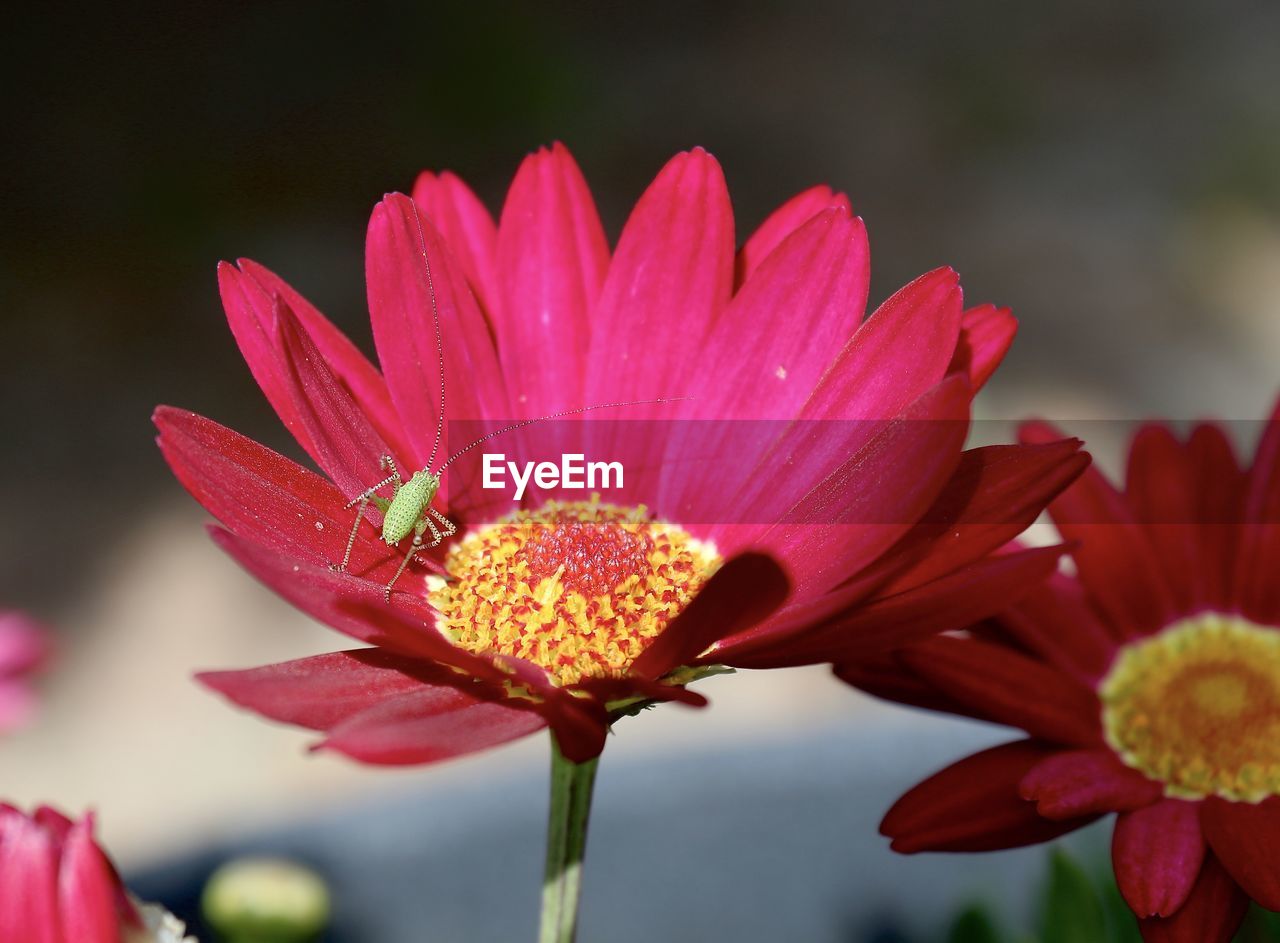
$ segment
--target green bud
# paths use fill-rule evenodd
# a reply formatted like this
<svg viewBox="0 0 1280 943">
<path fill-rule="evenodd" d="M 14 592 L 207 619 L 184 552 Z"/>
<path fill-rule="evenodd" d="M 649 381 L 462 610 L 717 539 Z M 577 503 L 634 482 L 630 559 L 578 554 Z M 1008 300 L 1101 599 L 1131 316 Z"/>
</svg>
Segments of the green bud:
<svg viewBox="0 0 1280 943">
<path fill-rule="evenodd" d="M 302 865 L 283 859 L 261 858 L 241 858 L 223 865 L 210 878 L 203 892 L 202 907 L 206 920 L 227 943 L 306 943 L 316 938 L 328 924 L 330 909 L 328 888 L 319 875 Z"/>
</svg>

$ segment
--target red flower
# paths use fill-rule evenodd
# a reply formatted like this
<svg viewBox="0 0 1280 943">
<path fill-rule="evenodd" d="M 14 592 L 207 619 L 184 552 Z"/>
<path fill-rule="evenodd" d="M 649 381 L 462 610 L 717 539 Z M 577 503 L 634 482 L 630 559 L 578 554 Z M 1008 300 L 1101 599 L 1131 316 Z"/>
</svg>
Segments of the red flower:
<svg viewBox="0 0 1280 943">
<path fill-rule="evenodd" d="M 528 156 L 515 178 L 498 226 L 456 176 L 423 174 L 410 198 L 390 195 L 374 210 L 367 241 L 368 294 L 381 372 L 292 288 L 253 261 L 220 267 L 220 283 L 230 323 L 250 368 L 279 415 L 333 483 L 200 416 L 163 407 L 156 414 L 162 450 L 180 480 L 223 525 L 213 536 L 230 554 L 284 597 L 339 630 L 374 646 L 250 670 L 203 674 L 200 680 L 259 714 L 325 732 L 321 745 L 371 763 L 426 763 L 493 746 L 550 725 L 570 760 L 598 755 L 611 717 L 649 701 L 705 702 L 685 684 L 722 666 L 764 667 L 829 661 L 916 639 L 986 615 L 1056 566 L 1056 549 L 989 556 L 1024 528 L 1087 461 L 1074 442 L 963 450 L 971 398 L 1005 353 L 1015 329 L 1010 313 L 987 305 L 964 312 L 955 273 L 935 270 L 899 291 L 863 324 L 869 269 L 865 231 L 844 197 L 820 186 L 776 210 L 735 255 L 732 214 L 720 166 L 702 149 L 674 157 L 642 197 L 611 254 L 583 177 L 560 145 Z M 338 572 L 355 514 L 344 506 L 386 476 L 387 455 L 405 475 L 448 453 L 449 425 L 439 422 L 443 368 L 448 418 L 501 422 L 599 403 L 667 399 L 624 411 L 628 423 L 572 423 L 610 458 L 626 457 L 626 500 L 621 506 L 527 495 L 522 506 L 477 486 L 457 464 L 439 481 L 440 512 L 460 524 L 465 536 L 408 568 L 387 605 L 383 594 L 409 547 L 387 547 L 375 522 L 360 525 L 347 571 Z M 742 457 L 705 475 L 664 475 L 694 450 L 738 454 L 726 420 L 754 420 L 771 433 L 759 462 Z M 663 435 L 625 435 L 633 420 L 664 421 Z"/>
<path fill-rule="evenodd" d="M 1114 811 L 1113 863 L 1119 885 L 1147 940 L 1205 943 L 1230 940 L 1251 898 L 1268 909 L 1280 908 L 1280 679 L 1280 407 L 1276 408 L 1251 467 L 1242 472 L 1220 427 L 1200 424 L 1183 443 L 1164 425 L 1144 426 L 1132 440 L 1125 487 L 1121 492 L 1092 469 L 1050 506 L 1061 534 L 1075 542 L 1076 578 L 1059 574 L 995 619 L 978 624 L 964 637 L 942 637 L 912 644 L 894 655 L 837 668 L 843 678 L 873 693 L 899 701 L 1023 728 L 1030 737 L 964 759 L 913 788 L 890 810 L 881 827 L 898 851 L 975 851 L 1020 846 L 1049 839 Z M 1029 442 L 1050 439 L 1056 432 L 1039 423 L 1025 430 Z"/>
<path fill-rule="evenodd" d="M 0 734 L 23 726 L 35 708 L 35 696 L 29 681 L 30 676 L 40 670 L 49 657 L 50 647 L 46 630 L 24 614 L 14 611 L 0 612 Z"/>
<path fill-rule="evenodd" d="M 182 943 L 183 926 L 157 907 L 137 905 L 129 896 L 112 865 L 95 841 L 93 816 L 74 822 L 49 807 L 40 807 L 31 817 L 8 805 L 0 804 L 0 940 L 27 943 Z"/>
</svg>

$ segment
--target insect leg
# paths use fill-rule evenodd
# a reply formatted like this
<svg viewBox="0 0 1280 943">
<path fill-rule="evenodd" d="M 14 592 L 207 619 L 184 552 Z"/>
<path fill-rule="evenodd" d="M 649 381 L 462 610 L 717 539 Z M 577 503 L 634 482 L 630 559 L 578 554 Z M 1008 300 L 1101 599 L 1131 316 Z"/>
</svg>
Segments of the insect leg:
<svg viewBox="0 0 1280 943">
<path fill-rule="evenodd" d="M 375 485 L 369 488 L 345 504 L 344 508 L 350 508 L 370 498 L 380 489 L 392 483 L 396 485 L 397 491 L 402 485 L 402 481 L 395 463 L 393 457 L 389 455 L 384 455 L 380 458 L 379 465 L 382 470 L 391 469 L 391 475 Z"/>
<path fill-rule="evenodd" d="M 370 499 L 369 495 L 361 499 L 346 546 L 342 562 L 334 568 L 338 572 L 345 572 L 348 566 L 360 524 L 365 509 Z"/>
<path fill-rule="evenodd" d="M 427 508 L 428 513 L 445 528 L 441 539 L 454 535 L 457 531 L 456 525 L 432 505 Z"/>
</svg>

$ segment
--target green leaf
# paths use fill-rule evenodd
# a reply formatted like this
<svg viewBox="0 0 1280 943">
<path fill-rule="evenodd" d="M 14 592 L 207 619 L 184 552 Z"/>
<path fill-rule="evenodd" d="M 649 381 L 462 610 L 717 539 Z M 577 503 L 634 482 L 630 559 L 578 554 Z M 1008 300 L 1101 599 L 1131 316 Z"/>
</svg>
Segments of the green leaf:
<svg viewBox="0 0 1280 943">
<path fill-rule="evenodd" d="M 1102 882 L 1103 887 L 1102 894 L 1107 926 L 1107 934 L 1105 938 L 1110 943 L 1142 943 L 1137 919 L 1124 900 L 1109 869 Z"/>
<path fill-rule="evenodd" d="M 1083 870 L 1063 851 L 1055 850 L 1051 857 L 1048 889 L 1044 899 L 1041 922 L 1041 938 L 1044 943 L 1098 943 L 1105 940 L 1106 925 L 1101 901 Z"/>
<path fill-rule="evenodd" d="M 953 923 L 947 937 L 948 943 L 1000 943 L 1001 937 L 986 907 L 980 904 L 970 906 L 959 914 Z"/>
</svg>

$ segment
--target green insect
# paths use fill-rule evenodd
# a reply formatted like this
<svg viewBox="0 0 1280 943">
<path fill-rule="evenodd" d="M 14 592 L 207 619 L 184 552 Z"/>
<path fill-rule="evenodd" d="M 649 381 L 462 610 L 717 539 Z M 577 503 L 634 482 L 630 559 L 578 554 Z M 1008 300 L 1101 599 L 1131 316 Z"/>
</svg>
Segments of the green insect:
<svg viewBox="0 0 1280 943">
<path fill-rule="evenodd" d="M 371 502 L 384 515 L 380 538 L 390 547 L 397 547 L 412 534 L 412 541 L 395 574 L 384 588 L 384 598 L 389 602 L 393 587 L 418 553 L 432 549 L 457 532 L 457 526 L 433 505 L 444 472 L 456 459 L 489 439 L 529 425 L 594 410 L 681 401 L 677 399 L 656 399 L 591 405 L 517 422 L 482 436 L 451 455 L 435 471 L 431 471 L 443 437 L 446 393 L 443 342 L 430 263 L 419 218 L 419 236 L 435 333 L 440 381 L 440 406 L 434 443 L 426 467 L 414 472 L 407 482 L 403 481 L 393 457 L 382 455 L 379 464 L 382 471 L 390 471 L 390 475 L 349 501 L 344 508 L 358 507 L 341 564 L 330 566 L 339 573 L 347 570 L 365 510 Z M 379 496 L 377 492 L 388 486 L 395 486 L 390 498 Z"/>
</svg>

